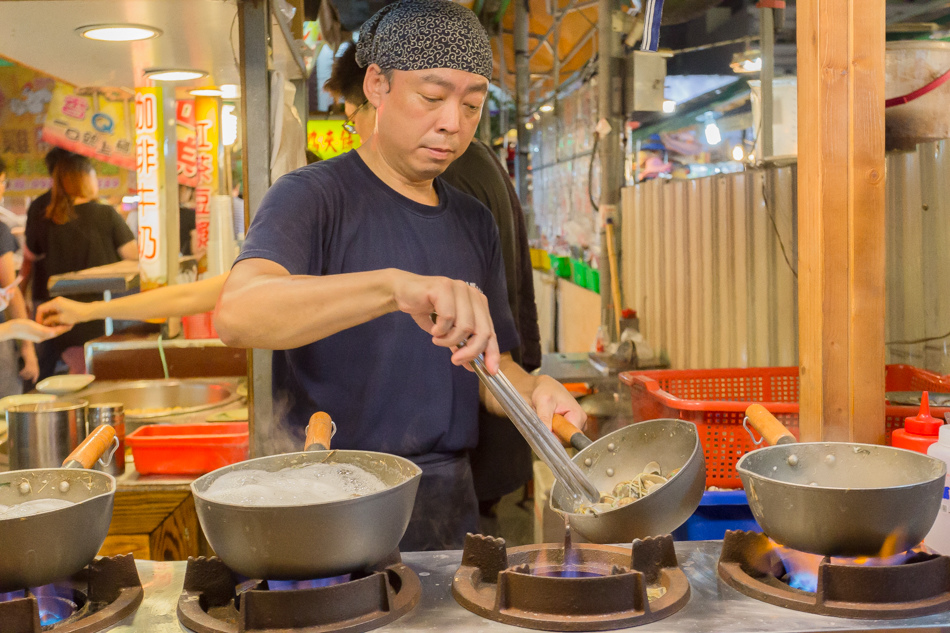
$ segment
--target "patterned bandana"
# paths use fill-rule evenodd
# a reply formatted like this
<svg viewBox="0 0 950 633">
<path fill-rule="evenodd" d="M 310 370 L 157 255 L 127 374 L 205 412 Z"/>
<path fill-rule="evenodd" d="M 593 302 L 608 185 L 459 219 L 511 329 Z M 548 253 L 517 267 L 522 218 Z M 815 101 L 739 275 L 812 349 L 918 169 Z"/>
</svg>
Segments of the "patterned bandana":
<svg viewBox="0 0 950 633">
<path fill-rule="evenodd" d="M 449 0 L 399 0 L 384 7 L 362 25 L 357 46 L 357 61 L 362 68 L 374 62 L 383 69 L 416 70 L 447 68 L 470 72 L 492 79 L 492 52 L 487 34 L 472 11 Z"/>
</svg>

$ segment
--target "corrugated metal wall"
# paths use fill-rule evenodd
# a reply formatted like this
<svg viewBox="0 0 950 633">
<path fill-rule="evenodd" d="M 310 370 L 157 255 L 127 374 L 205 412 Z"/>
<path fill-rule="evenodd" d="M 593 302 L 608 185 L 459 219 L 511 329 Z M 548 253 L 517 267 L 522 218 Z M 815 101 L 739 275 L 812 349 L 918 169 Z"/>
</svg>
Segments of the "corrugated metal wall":
<svg viewBox="0 0 950 633">
<path fill-rule="evenodd" d="M 674 368 L 703 368 L 786 365 L 797 363 L 797 295 L 795 278 L 781 251 L 779 235 L 793 266 L 796 262 L 795 201 L 797 184 L 794 166 L 766 171 L 760 170 L 693 180 L 655 180 L 623 190 L 623 215 L 622 274 L 624 298 L 639 311 L 644 335 L 654 348 L 667 356 Z M 766 190 L 771 191 L 774 209 L 764 203 Z"/>
<path fill-rule="evenodd" d="M 888 344 L 887 362 L 906 363 L 944 373 L 950 373 L 950 361 L 947 335 L 950 331 L 950 153 L 950 140 L 919 145 L 915 153 L 889 153 L 887 160 L 887 306 L 886 337 Z M 918 341 L 922 339 L 935 339 L 930 341 L 905 344 L 900 341 Z"/>
<path fill-rule="evenodd" d="M 791 268 L 797 266 L 797 179 L 794 165 L 686 181 L 654 180 L 623 190 L 622 280 L 625 302 L 640 313 L 643 333 L 653 347 L 669 358 L 673 368 L 702 368 L 797 365 L 797 279 Z M 898 343 L 950 334 L 950 215 L 950 145 L 946 142 L 919 145 L 917 152 L 887 154 L 887 318 L 888 362 L 903 362 L 950 374 L 947 338 L 911 344 Z"/>
</svg>

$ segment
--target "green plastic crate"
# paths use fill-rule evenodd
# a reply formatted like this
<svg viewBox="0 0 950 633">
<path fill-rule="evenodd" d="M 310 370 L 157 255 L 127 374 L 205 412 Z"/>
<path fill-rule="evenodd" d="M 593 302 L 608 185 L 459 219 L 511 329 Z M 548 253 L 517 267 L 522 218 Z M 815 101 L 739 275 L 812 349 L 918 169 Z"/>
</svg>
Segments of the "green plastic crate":
<svg viewBox="0 0 950 633">
<path fill-rule="evenodd" d="M 600 281 L 599 270 L 592 267 L 588 267 L 587 276 L 587 282 L 586 287 L 590 290 L 600 294 Z"/>
<path fill-rule="evenodd" d="M 576 259 L 570 259 L 571 271 L 571 280 L 577 285 L 584 288 L 587 288 L 588 280 L 588 272 L 591 268 L 585 263 Z"/>
<path fill-rule="evenodd" d="M 571 278 L 571 270 L 569 258 L 550 254 L 551 270 L 559 277 L 567 279 Z"/>
</svg>

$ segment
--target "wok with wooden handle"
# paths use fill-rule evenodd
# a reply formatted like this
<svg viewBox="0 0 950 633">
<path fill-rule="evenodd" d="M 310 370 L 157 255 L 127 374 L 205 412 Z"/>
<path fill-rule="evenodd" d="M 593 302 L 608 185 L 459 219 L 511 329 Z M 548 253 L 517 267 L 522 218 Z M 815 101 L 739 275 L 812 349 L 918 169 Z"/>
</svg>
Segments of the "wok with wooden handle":
<svg viewBox="0 0 950 633">
<path fill-rule="evenodd" d="M 838 442 L 801 443 L 764 407 L 755 403 L 746 410 L 748 423 L 771 445 L 746 453 L 738 462 L 736 468 L 746 491 L 750 507 L 763 532 L 780 544 L 799 551 L 831 556 L 880 556 L 903 552 L 919 544 L 931 528 L 939 511 L 947 469 L 944 462 L 923 454 L 887 446 Z"/>
</svg>

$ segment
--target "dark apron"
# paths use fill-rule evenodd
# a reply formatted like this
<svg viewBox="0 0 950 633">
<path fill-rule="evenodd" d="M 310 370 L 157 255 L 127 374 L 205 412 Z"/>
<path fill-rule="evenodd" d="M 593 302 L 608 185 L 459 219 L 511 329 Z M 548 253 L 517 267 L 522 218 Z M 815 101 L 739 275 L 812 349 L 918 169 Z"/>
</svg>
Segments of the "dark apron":
<svg viewBox="0 0 950 633">
<path fill-rule="evenodd" d="M 416 457 L 409 458 L 423 470 L 409 525 L 399 547 L 401 552 L 462 549 L 466 533 L 478 533 L 478 504 L 475 493 L 470 463 L 466 454 Z"/>
</svg>

